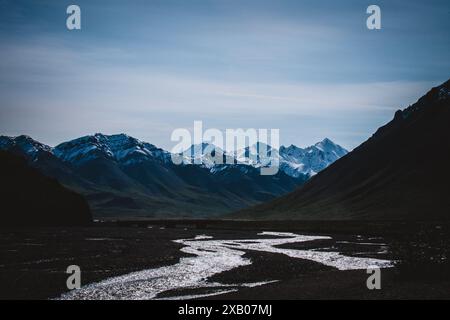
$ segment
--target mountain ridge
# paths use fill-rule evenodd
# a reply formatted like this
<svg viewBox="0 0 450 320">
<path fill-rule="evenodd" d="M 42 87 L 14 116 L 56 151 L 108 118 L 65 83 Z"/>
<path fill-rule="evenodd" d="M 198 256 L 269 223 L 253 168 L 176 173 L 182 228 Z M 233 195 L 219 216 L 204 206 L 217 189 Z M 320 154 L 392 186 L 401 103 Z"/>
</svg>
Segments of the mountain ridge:
<svg viewBox="0 0 450 320">
<path fill-rule="evenodd" d="M 142 141 L 123 133 L 108 135 L 98 133 L 84 136 L 61 143 L 52 148 L 26 135 L 13 136 L 0 136 L 0 149 L 6 150 L 17 147 L 33 158 L 40 151 L 52 153 L 61 160 L 75 165 L 100 157 L 108 158 L 122 163 L 127 160 L 129 155 L 133 155 L 133 161 L 152 158 L 166 163 L 170 162 L 171 153 L 152 144 Z M 280 159 L 281 170 L 288 175 L 295 177 L 305 174 L 311 176 L 322 170 L 334 161 L 348 153 L 346 149 L 326 138 L 314 145 L 303 148 L 298 147 L 292 144 L 288 147 L 281 146 L 278 152 Z M 203 142 L 201 150 L 200 158 L 208 169 L 212 169 L 215 165 L 205 155 L 203 151 L 207 148 L 211 148 L 215 151 L 222 153 L 226 157 L 236 158 L 235 154 L 224 151 L 213 144 Z M 191 145 L 188 151 L 193 162 L 196 156 L 196 145 Z M 246 155 L 258 153 L 258 148 L 254 146 L 246 147 Z M 323 158 L 319 163 L 311 164 L 311 158 Z M 292 150 L 296 151 L 302 158 L 296 158 L 292 154 Z M 302 162 L 303 158 L 308 160 L 307 168 Z M 249 164 L 259 168 L 260 164 L 249 162 Z M 234 159 L 233 164 L 245 164 Z M 332 154 L 331 158 L 327 158 L 326 153 Z M 135 157 L 141 154 L 141 159 Z M 311 151 L 316 151 L 314 155 Z M 268 146 L 269 150 L 273 148 Z"/>
<path fill-rule="evenodd" d="M 27 157 L 32 165 L 48 176 L 55 178 L 69 188 L 84 195 L 88 200 L 96 217 L 118 216 L 123 217 L 215 217 L 228 212 L 275 198 L 290 191 L 307 180 L 308 176 L 301 174 L 291 176 L 280 170 L 275 176 L 261 176 L 258 167 L 236 162 L 232 164 L 215 164 L 208 166 L 190 164 L 176 165 L 172 163 L 170 153 L 149 143 L 141 141 L 125 134 L 107 135 L 98 133 L 64 142 L 54 147 L 49 147 L 26 136 L 10 137 L 0 136 L 0 149 L 5 149 Z"/>
<path fill-rule="evenodd" d="M 266 203 L 230 214 L 229 218 L 266 219 L 333 220 L 358 219 L 385 219 L 389 220 L 410 219 L 449 219 L 450 205 L 448 182 L 450 177 L 450 112 L 450 80 L 437 87 L 433 88 L 416 102 L 403 110 L 398 110 L 391 121 L 377 130 L 370 138 L 345 156 L 336 161 L 293 192 Z M 435 150 L 442 150 L 436 156 Z"/>
</svg>

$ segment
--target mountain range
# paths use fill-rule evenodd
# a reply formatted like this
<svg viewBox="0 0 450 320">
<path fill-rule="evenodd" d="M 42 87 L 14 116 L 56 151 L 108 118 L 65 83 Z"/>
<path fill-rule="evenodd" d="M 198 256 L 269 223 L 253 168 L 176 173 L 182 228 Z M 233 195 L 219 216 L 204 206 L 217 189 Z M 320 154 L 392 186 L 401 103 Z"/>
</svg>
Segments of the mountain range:
<svg viewBox="0 0 450 320">
<path fill-rule="evenodd" d="M 203 143 L 200 145 L 192 145 L 187 151 L 189 162 L 194 164 L 196 159 L 203 164 L 200 164 L 214 172 L 223 168 L 223 166 L 215 164 L 214 159 L 216 152 L 225 164 L 231 159 L 236 164 L 247 164 L 256 168 L 263 166 L 262 158 L 269 162 L 277 156 L 279 161 L 279 170 L 283 172 L 287 175 L 296 178 L 302 176 L 311 177 L 327 167 L 335 161 L 348 153 L 346 149 L 336 144 L 327 138 L 311 146 L 305 148 L 301 148 L 291 144 L 289 147 L 281 146 L 279 150 L 274 149 L 269 145 L 259 142 L 236 152 L 227 152 L 209 143 Z M 239 162 L 239 154 L 245 158 L 245 162 Z"/>
<path fill-rule="evenodd" d="M 398 110 L 391 121 L 377 130 L 370 138 L 358 147 L 326 168 L 296 190 L 272 201 L 233 213 L 229 218 L 262 219 L 334 220 L 352 219 L 357 220 L 375 219 L 380 220 L 449 220 L 450 213 L 450 80 L 432 89 L 415 103 L 403 110 Z"/>
<path fill-rule="evenodd" d="M 280 171 L 272 176 L 261 175 L 258 163 L 243 164 L 235 159 L 231 164 L 215 164 L 207 161 L 206 144 L 199 148 L 191 147 L 192 150 L 201 150 L 199 154 L 191 153 L 192 158 L 202 157 L 203 164 L 188 164 L 176 165 L 172 163 L 171 153 L 146 142 L 141 141 L 125 134 L 108 135 L 98 134 L 79 138 L 51 147 L 24 135 L 16 137 L 0 136 L 0 150 L 5 150 L 24 156 L 32 166 L 38 169 L 45 175 L 56 179 L 67 187 L 85 196 L 95 217 L 165 217 L 215 217 L 236 210 L 270 200 L 287 193 L 304 183 L 307 179 L 326 167 L 348 152 L 327 138 L 311 147 L 303 149 L 293 146 L 280 148 Z M 224 152 L 224 157 L 234 157 Z"/>
</svg>

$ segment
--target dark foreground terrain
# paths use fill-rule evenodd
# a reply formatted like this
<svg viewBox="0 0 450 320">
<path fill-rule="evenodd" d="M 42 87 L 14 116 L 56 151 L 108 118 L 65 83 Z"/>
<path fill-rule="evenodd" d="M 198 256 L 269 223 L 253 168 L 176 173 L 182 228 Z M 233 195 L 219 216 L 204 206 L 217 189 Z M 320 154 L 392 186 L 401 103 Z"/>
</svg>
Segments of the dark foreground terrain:
<svg viewBox="0 0 450 320">
<path fill-rule="evenodd" d="M 382 290 L 368 290 L 366 286 L 367 275 L 366 270 L 341 271 L 312 261 L 294 258 L 275 253 L 247 251 L 245 257 L 252 259 L 252 265 L 236 268 L 213 276 L 210 281 L 233 284 L 245 282 L 278 281 L 257 287 L 240 289 L 234 292 L 208 298 L 213 299 L 380 299 L 450 299 L 450 281 L 448 257 L 449 249 L 449 225 L 441 223 L 412 223 L 360 222 L 287 222 L 177 221 L 163 221 L 118 223 L 114 222 L 98 223 L 91 227 L 63 228 L 28 228 L 0 229 L 0 299 L 43 299 L 56 298 L 66 290 L 66 268 L 73 264 L 80 266 L 82 271 L 81 281 L 83 285 L 127 273 L 174 264 L 182 257 L 189 255 L 180 251 L 181 245 L 171 241 L 203 234 L 212 236 L 216 239 L 245 239 L 260 238 L 257 233 L 261 231 L 283 231 L 316 235 L 331 235 L 333 240 L 318 240 L 283 245 L 284 248 L 304 250 L 308 249 L 336 251 L 347 255 L 397 260 L 396 267 L 382 270 Z"/>
</svg>

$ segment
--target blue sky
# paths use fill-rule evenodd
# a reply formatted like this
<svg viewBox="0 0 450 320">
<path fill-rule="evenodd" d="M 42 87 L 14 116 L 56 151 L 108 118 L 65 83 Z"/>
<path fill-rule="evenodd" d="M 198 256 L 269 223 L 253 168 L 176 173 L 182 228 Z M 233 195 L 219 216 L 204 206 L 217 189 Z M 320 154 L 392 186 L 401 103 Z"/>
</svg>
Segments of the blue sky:
<svg viewBox="0 0 450 320">
<path fill-rule="evenodd" d="M 123 132 L 167 149 L 171 149 L 170 134 L 176 128 L 192 128 L 194 120 L 202 120 L 205 128 L 280 128 L 281 144 L 309 145 L 327 137 L 347 148 L 352 149 L 368 138 L 377 128 L 391 119 L 396 109 L 407 107 L 430 88 L 448 79 L 450 74 L 450 39 L 450 1 L 364 1 L 214 0 L 80 1 L 40 1 L 0 0 L 0 134 L 15 135 L 26 134 L 51 145 L 83 135 L 101 132 L 108 134 Z M 66 7 L 71 4 L 80 5 L 82 13 L 82 31 L 66 30 Z M 366 7 L 371 4 L 380 5 L 382 17 L 382 29 L 374 31 L 366 29 Z"/>
</svg>

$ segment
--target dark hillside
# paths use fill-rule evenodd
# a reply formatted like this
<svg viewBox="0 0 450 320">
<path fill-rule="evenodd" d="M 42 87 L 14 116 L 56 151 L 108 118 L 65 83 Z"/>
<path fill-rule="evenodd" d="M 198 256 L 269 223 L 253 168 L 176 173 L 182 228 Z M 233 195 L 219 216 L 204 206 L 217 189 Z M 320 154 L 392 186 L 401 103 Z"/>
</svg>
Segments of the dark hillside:
<svg viewBox="0 0 450 320">
<path fill-rule="evenodd" d="M 450 80 L 438 87 L 434 88 L 408 108 L 396 112 L 393 120 L 381 128 L 369 139 L 357 148 L 328 167 L 295 191 L 270 202 L 234 213 L 230 217 L 239 218 L 264 219 L 303 219 L 326 220 L 356 219 L 413 220 L 439 220 L 450 219 Z"/>
<path fill-rule="evenodd" d="M 1 226 L 23 225 L 24 226 L 51 226 L 64 225 L 69 226 L 89 224 L 92 220 L 91 212 L 87 203 L 81 195 L 67 189 L 61 185 L 54 179 L 45 176 L 38 171 L 27 164 L 27 161 L 19 156 L 6 152 L 0 150 L 0 192 L 1 214 L 0 213 Z"/>
</svg>

